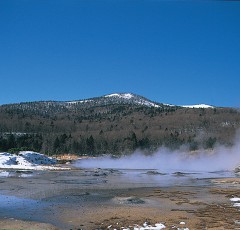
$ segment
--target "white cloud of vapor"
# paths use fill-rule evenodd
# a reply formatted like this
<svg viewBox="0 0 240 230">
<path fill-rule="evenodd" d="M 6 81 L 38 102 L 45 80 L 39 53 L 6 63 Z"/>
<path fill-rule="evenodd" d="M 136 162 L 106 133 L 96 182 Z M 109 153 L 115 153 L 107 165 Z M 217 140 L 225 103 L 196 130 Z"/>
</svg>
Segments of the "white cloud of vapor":
<svg viewBox="0 0 240 230">
<path fill-rule="evenodd" d="M 154 169 L 166 172 L 167 171 L 180 171 L 184 172 L 197 171 L 204 171 L 206 172 L 222 170 L 232 170 L 236 167 L 240 165 L 240 133 L 239 131 L 237 137 L 233 146 L 229 147 L 218 145 L 211 151 L 200 150 L 196 152 L 190 152 L 183 148 L 179 150 L 172 151 L 166 148 L 160 148 L 157 152 L 150 156 L 145 155 L 139 151 L 134 152 L 132 155 L 126 156 L 121 157 L 116 159 L 109 156 L 81 160 L 76 163 L 76 166 L 84 168 L 103 168 L 126 169 Z"/>
</svg>

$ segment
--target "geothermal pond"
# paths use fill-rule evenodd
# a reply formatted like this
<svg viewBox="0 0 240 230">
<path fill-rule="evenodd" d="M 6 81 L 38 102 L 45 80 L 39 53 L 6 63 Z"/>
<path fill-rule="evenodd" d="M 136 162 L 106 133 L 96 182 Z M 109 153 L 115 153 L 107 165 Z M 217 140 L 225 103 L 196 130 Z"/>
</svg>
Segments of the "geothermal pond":
<svg viewBox="0 0 240 230">
<path fill-rule="evenodd" d="M 215 180 L 226 178 L 235 178 L 238 176 L 230 171 L 200 172 L 202 171 L 182 171 L 151 169 L 123 168 L 85 168 L 79 167 L 79 162 L 70 165 L 71 170 L 61 171 L 30 171 L 0 170 L 0 219 L 5 220 L 16 220 L 33 221 L 52 224 L 58 229 L 117 229 L 121 222 L 121 229 L 125 228 L 134 229 L 133 224 L 143 224 L 150 219 L 152 223 L 165 223 L 166 226 L 175 226 L 181 222 L 192 219 L 188 216 L 193 214 L 186 210 L 194 212 L 205 205 L 216 202 L 220 199 L 231 206 L 229 199 L 217 192 L 213 195 L 208 193 L 210 189 L 239 189 L 235 183 L 229 184 L 212 182 Z M 197 219 L 195 223 L 190 222 L 188 227 L 198 224 Z M 180 226 L 175 229 L 188 229 Z M 182 215 L 185 210 L 186 214 Z M 173 214 L 172 218 L 168 219 Z"/>
</svg>

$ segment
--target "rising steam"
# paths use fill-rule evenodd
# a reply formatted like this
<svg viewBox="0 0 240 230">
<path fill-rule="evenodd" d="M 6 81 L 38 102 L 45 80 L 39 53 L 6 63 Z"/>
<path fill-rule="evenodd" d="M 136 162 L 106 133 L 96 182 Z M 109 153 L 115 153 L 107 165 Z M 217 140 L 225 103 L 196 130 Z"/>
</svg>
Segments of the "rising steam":
<svg viewBox="0 0 240 230">
<path fill-rule="evenodd" d="M 139 151 L 134 152 L 131 156 L 124 156 L 120 158 L 115 159 L 110 156 L 95 158 L 91 158 L 83 160 L 79 160 L 76 164 L 76 166 L 84 168 L 102 168 L 125 169 L 154 169 L 164 171 L 181 171 L 185 172 L 194 171 L 206 171 L 204 172 L 223 170 L 232 170 L 240 165 L 240 135 L 237 137 L 235 143 L 232 147 L 227 147 L 218 145 L 211 151 L 200 150 L 196 152 L 190 152 L 182 148 L 179 150 L 172 151 L 166 148 L 160 148 L 157 152 L 150 156 L 145 155 Z"/>
</svg>

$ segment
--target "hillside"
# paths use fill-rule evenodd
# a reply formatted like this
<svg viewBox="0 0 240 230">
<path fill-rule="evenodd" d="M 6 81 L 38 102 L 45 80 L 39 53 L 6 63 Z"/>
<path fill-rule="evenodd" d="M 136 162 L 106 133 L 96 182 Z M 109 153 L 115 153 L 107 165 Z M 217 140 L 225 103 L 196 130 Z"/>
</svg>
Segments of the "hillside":
<svg viewBox="0 0 240 230">
<path fill-rule="evenodd" d="M 162 146 L 166 146 L 172 148 L 177 148 L 184 144 L 188 145 L 190 149 L 194 150 L 200 148 L 212 148 L 216 142 L 227 145 L 232 144 L 236 131 L 240 126 L 240 114 L 236 109 L 230 108 L 220 108 L 204 105 L 195 105 L 184 107 L 155 102 L 134 94 L 127 93 L 123 94 L 112 94 L 99 97 L 82 100 L 60 102 L 56 101 L 48 101 L 32 102 L 4 105 L 0 106 L 0 151 L 7 151 L 13 148 L 22 148 L 29 149 L 51 155 L 65 153 L 90 154 L 94 155 L 103 154 L 125 154 L 130 153 L 137 149 L 141 149 L 147 152 L 151 152 Z"/>
</svg>

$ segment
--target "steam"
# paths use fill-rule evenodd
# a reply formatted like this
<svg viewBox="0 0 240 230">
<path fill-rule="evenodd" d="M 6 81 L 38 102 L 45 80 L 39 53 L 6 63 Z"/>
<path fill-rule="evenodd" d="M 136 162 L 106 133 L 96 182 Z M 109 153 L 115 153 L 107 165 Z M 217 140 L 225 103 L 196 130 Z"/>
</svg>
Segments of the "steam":
<svg viewBox="0 0 240 230">
<path fill-rule="evenodd" d="M 120 158 L 115 159 L 110 156 L 80 160 L 76 164 L 77 167 L 86 168 L 100 168 L 123 169 L 153 169 L 163 171 L 173 171 L 192 172 L 197 171 L 208 172 L 224 170 L 232 170 L 240 165 L 240 134 L 236 139 L 235 143 L 232 147 L 228 147 L 220 145 L 215 146 L 214 150 L 200 150 L 196 152 L 189 152 L 186 148 L 182 148 L 179 150 L 172 151 L 166 148 L 160 148 L 157 152 L 150 156 L 146 156 L 140 151 L 135 151 L 132 155 L 128 156 L 124 156 Z"/>
</svg>

